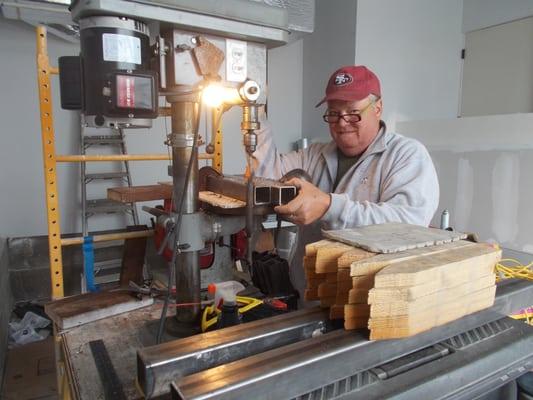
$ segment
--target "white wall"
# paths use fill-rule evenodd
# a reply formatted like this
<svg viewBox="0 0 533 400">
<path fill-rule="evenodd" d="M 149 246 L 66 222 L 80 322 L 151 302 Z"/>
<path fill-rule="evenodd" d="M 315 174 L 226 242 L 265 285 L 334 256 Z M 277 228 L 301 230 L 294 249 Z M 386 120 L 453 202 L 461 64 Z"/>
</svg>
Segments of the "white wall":
<svg viewBox="0 0 533 400">
<path fill-rule="evenodd" d="M 464 4 L 462 31 L 467 32 L 480 29 L 515 20 L 533 15 L 533 1 L 529 0 L 463 0 Z"/>
<path fill-rule="evenodd" d="M 0 92 L 0 136 L 2 140 L 0 147 L 0 180 L 2 187 L 0 198 L 0 235 L 9 237 L 47 234 L 39 113 L 35 59 L 35 30 L 24 23 L 0 18 L 0 51 L 1 57 Z M 301 40 L 288 46 L 269 51 L 270 120 L 280 134 L 276 136 L 276 142 L 282 151 L 290 150 L 293 142 L 301 138 L 302 44 Z M 61 229 L 63 233 L 81 232 L 79 164 L 60 164 L 58 168 L 58 182 L 61 216 Z M 60 106 L 58 78 L 52 77 L 54 119 L 56 135 L 56 154 L 79 154 L 79 120 L 76 112 L 62 110 Z M 224 116 L 224 173 L 242 173 L 244 169 L 244 154 L 240 129 L 241 111 L 237 106 Z M 170 129 L 170 122 L 161 118 L 154 122 L 152 130 L 127 130 L 128 152 L 132 154 L 147 153 L 164 153 L 166 149 L 163 144 L 166 134 Z M 167 162 L 163 161 L 130 162 L 134 186 L 172 180 L 167 174 Z M 57 65 L 58 56 L 78 54 L 78 45 L 70 44 L 49 35 L 49 51 L 51 65 Z M 123 217 L 104 215 L 90 218 L 90 230 L 117 228 L 124 225 L 125 221 Z M 104 197 L 106 184 L 90 184 L 89 191 L 90 197 Z M 90 163 L 91 171 L 113 169 L 112 164 Z M 141 222 L 147 223 L 149 215 L 140 211 Z M 95 148 L 94 152 L 104 152 L 100 149 Z"/>
<path fill-rule="evenodd" d="M 441 188 L 441 195 L 439 209 L 432 223 L 438 227 L 440 214 L 443 209 L 450 209 L 452 226 L 459 230 L 478 233 L 480 239 L 495 241 L 510 249 L 533 254 L 533 214 L 531 210 L 530 200 L 533 196 L 533 187 L 531 183 L 531 171 L 533 171 L 533 137 L 531 133 L 533 125 L 533 114 L 510 114 L 479 117 L 468 117 L 457 119 L 406 122 L 398 124 L 398 131 L 424 142 L 433 158 L 437 171 Z"/>
<path fill-rule="evenodd" d="M 341 66 L 353 64 L 355 56 L 355 30 L 357 1 L 351 0 L 316 0 L 315 29 L 313 33 L 305 37 L 303 41 L 303 66 L 302 70 L 303 80 L 302 103 L 302 135 L 322 141 L 329 141 L 329 131 L 327 125 L 323 122 L 322 117 L 325 105 L 317 109 L 315 105 L 324 97 L 325 88 L 330 75 Z"/>
<path fill-rule="evenodd" d="M 463 44 L 463 36 L 461 32 L 462 12 L 463 5 L 462 0 L 404 0 L 400 1 L 388 0 L 358 0 L 357 15 L 356 50 L 355 63 L 369 66 L 381 79 L 384 108 L 384 119 L 388 124 L 390 129 L 394 129 L 396 122 L 415 119 L 448 118 L 457 116 L 459 100 L 460 74 L 460 54 Z"/>
</svg>

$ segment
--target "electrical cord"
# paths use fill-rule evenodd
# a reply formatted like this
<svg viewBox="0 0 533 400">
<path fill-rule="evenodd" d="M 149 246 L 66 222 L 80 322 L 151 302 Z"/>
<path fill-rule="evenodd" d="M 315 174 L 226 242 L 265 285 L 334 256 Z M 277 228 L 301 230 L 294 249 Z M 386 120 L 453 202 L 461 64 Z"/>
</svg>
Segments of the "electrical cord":
<svg viewBox="0 0 533 400">
<path fill-rule="evenodd" d="M 498 262 L 495 267 L 495 272 L 497 276 L 497 280 L 507 279 L 512 278 L 517 278 L 522 279 L 533 280 L 533 270 L 530 268 L 533 266 L 533 262 L 526 265 L 524 265 L 517 260 L 508 258 L 507 259 L 503 259 Z M 512 265 L 505 265 L 510 263 Z"/>
</svg>

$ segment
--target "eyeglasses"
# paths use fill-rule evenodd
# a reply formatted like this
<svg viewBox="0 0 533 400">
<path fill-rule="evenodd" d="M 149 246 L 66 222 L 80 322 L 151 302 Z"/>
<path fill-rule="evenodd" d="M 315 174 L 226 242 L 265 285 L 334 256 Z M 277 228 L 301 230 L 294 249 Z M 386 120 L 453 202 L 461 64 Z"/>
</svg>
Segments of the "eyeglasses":
<svg viewBox="0 0 533 400">
<path fill-rule="evenodd" d="M 323 116 L 323 120 L 327 123 L 332 124 L 338 123 L 341 118 L 347 123 L 351 123 L 352 124 L 360 122 L 362 118 L 362 114 L 373 105 L 375 104 L 375 101 L 372 101 L 360 111 L 356 113 L 352 113 L 340 114 L 337 112 L 331 112 L 327 111 Z"/>
</svg>

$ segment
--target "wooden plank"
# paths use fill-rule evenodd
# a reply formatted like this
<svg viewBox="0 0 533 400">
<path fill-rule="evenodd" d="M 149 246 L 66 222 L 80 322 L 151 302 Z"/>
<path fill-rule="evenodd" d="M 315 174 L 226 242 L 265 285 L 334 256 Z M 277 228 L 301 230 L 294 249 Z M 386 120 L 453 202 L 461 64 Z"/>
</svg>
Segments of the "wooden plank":
<svg viewBox="0 0 533 400">
<path fill-rule="evenodd" d="M 501 251 L 487 244 L 480 243 L 473 246 L 453 249 L 428 256 L 423 256 L 391 265 L 378 272 L 375 276 L 374 287 L 393 287 L 418 285 L 440 279 L 441 285 L 450 286 L 447 282 L 466 281 L 476 277 L 490 274 L 493 270 L 495 265 L 501 258 Z"/>
<path fill-rule="evenodd" d="M 318 295 L 321 299 L 325 297 L 334 297 L 336 296 L 337 288 L 337 283 L 332 283 L 324 282 L 319 285 L 318 290 Z"/>
<path fill-rule="evenodd" d="M 138 186 L 107 188 L 107 198 L 113 200 L 124 203 L 148 201 L 170 199 L 172 196 L 172 187 L 164 185 L 157 184 L 155 185 Z"/>
<path fill-rule="evenodd" d="M 320 306 L 323 308 L 328 308 L 335 304 L 335 296 L 331 296 L 333 297 L 324 297 L 320 298 Z"/>
<path fill-rule="evenodd" d="M 130 280 L 138 285 L 142 285 L 144 280 L 143 273 L 143 269 L 145 258 L 147 238 L 145 237 L 141 237 L 139 238 L 131 238 L 125 240 L 120 275 L 120 286 L 128 288 Z M 127 226 L 127 232 L 138 231 L 143 231 L 149 228 L 145 225 L 138 226 Z"/>
<path fill-rule="evenodd" d="M 316 288 L 309 288 L 305 289 L 304 294 L 304 300 L 307 301 L 313 301 L 320 300 L 318 296 L 318 287 Z"/>
<path fill-rule="evenodd" d="M 375 302 L 371 304 L 371 308 L 370 317 L 389 317 L 416 314 L 420 313 L 429 308 L 437 308 L 441 303 L 445 303 L 460 298 L 466 298 L 470 293 L 474 293 L 487 288 L 495 286 L 495 275 L 491 274 L 473 281 L 469 281 L 453 287 L 440 289 L 437 291 L 416 299 L 408 301 L 399 300 L 394 297 L 389 298 L 389 300 L 382 302 Z"/>
<path fill-rule="evenodd" d="M 352 277 L 352 287 L 356 289 L 360 289 L 367 290 L 367 291 L 374 287 L 375 277 L 375 275 L 368 275 L 366 276 L 358 276 Z"/>
<path fill-rule="evenodd" d="M 323 235 L 329 239 L 335 240 L 373 252 L 378 253 L 392 253 L 415 248 L 438 245 L 466 238 L 467 235 L 459 232 L 452 232 L 439 229 L 425 227 L 401 223 L 387 223 L 383 224 L 370 225 L 351 229 L 323 231 Z"/>
<path fill-rule="evenodd" d="M 367 259 L 360 260 L 352 263 L 350 267 L 351 275 L 354 276 L 362 276 L 376 273 L 385 267 L 389 265 L 412 259 L 419 256 L 435 254 L 457 248 L 461 248 L 471 246 L 475 246 L 475 243 L 469 241 L 462 240 L 454 242 L 431 247 L 412 249 L 396 253 L 384 254 L 379 254 Z"/>
<path fill-rule="evenodd" d="M 45 305 L 45 312 L 61 330 L 68 329 L 111 316 L 138 309 L 153 304 L 153 298 L 145 296 L 140 300 L 131 293 L 126 291 L 116 291 L 114 292 L 108 292 L 90 293 L 73 296 L 54 301 Z"/>
</svg>

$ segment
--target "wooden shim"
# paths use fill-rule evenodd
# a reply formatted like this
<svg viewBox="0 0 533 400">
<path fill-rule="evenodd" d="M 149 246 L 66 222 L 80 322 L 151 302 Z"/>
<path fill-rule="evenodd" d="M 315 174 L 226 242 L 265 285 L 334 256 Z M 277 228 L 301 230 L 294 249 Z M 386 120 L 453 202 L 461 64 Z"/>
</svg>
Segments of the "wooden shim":
<svg viewBox="0 0 533 400">
<path fill-rule="evenodd" d="M 347 292 L 341 292 L 338 290 L 337 289 L 336 300 L 335 304 L 340 306 L 344 306 L 344 305 L 349 303 L 349 291 Z"/>
<path fill-rule="evenodd" d="M 327 298 L 336 296 L 337 289 L 337 285 L 336 283 L 332 283 L 322 282 L 318 287 L 318 295 L 321 299 L 327 297 Z"/>
<path fill-rule="evenodd" d="M 309 288 L 304 290 L 304 301 L 314 301 L 319 300 L 318 293 L 318 288 Z"/>
<path fill-rule="evenodd" d="M 440 303 L 451 301 L 455 299 L 468 297 L 470 293 L 475 293 L 486 288 L 493 287 L 495 282 L 495 275 L 493 274 L 452 287 L 443 289 L 425 296 L 419 298 L 413 301 L 400 301 L 393 298 L 384 302 L 371 304 L 371 308 L 370 317 L 390 317 L 407 315 L 420 313 L 429 308 L 433 309 L 438 308 Z"/>
<path fill-rule="evenodd" d="M 374 280 L 375 276 L 373 275 L 368 275 L 366 276 L 358 276 L 352 277 L 352 288 L 359 289 L 367 290 L 367 291 L 374 287 Z"/>
<path fill-rule="evenodd" d="M 376 253 L 371 252 L 355 247 L 350 250 L 342 254 L 338 259 L 338 269 L 345 268 L 350 268 L 350 265 L 354 262 L 370 258 L 376 255 Z"/>
<path fill-rule="evenodd" d="M 367 259 L 353 262 L 350 267 L 350 272 L 352 276 L 362 276 L 370 274 L 375 274 L 386 266 L 404 261 L 406 261 L 419 256 L 435 254 L 457 248 L 461 248 L 475 245 L 475 243 L 463 240 L 458 241 L 441 245 L 423 248 L 412 249 L 397 253 L 387 254 L 379 254 Z"/>
<path fill-rule="evenodd" d="M 351 229 L 336 230 L 330 231 L 323 231 L 323 235 L 327 238 L 335 240 L 373 252 L 380 253 L 392 253 L 406 250 L 414 248 L 424 247 L 442 244 L 466 238 L 466 234 L 458 232 L 444 230 L 402 223 L 386 223 L 382 224 L 369 225 Z"/>
<path fill-rule="evenodd" d="M 437 280 L 420 285 L 389 288 L 374 288 L 369 291 L 368 296 L 368 304 L 381 303 L 385 303 L 393 301 L 402 301 L 406 302 L 415 300 L 432 294 L 433 293 L 446 289 L 438 280 Z M 495 274 L 492 273 L 481 277 L 474 277 L 472 281 L 467 281 L 466 283 L 474 285 L 478 288 L 469 291 L 474 291 L 493 285 L 495 281 Z M 466 284 L 464 282 L 458 282 L 458 285 Z M 451 287 L 453 290 L 454 286 Z"/>
<path fill-rule="evenodd" d="M 324 284 L 324 279 L 322 278 L 318 278 L 316 279 L 308 279 L 307 282 L 307 288 L 312 289 L 316 288 L 317 289 L 323 282 Z"/>
<path fill-rule="evenodd" d="M 352 282 L 352 278 L 350 274 L 350 269 L 348 268 L 340 268 L 337 272 L 337 282 L 348 281 Z"/>
<path fill-rule="evenodd" d="M 342 243 L 336 242 L 332 242 L 332 244 L 317 248 L 315 269 L 317 273 L 336 273 L 338 269 L 337 261 L 340 256 L 346 252 L 351 250 L 353 247 Z"/>
<path fill-rule="evenodd" d="M 326 297 L 320 298 L 320 306 L 323 308 L 328 308 L 335 304 L 335 296 L 331 296 L 333 297 Z"/>
<path fill-rule="evenodd" d="M 346 330 L 351 330 L 367 328 L 368 324 L 368 318 L 364 317 L 357 317 L 359 318 L 355 318 L 345 319 L 344 324 L 345 331 Z"/>
<path fill-rule="evenodd" d="M 335 304 L 331 306 L 330 311 L 329 318 L 332 320 L 339 319 L 343 319 L 344 317 L 344 305 L 341 305 Z"/>
<path fill-rule="evenodd" d="M 307 244 L 305 247 L 305 256 L 316 257 L 318 249 L 321 247 L 331 245 L 335 243 L 335 242 L 331 240 L 324 239 L 319 241 Z"/>
<path fill-rule="evenodd" d="M 326 273 L 325 276 L 326 277 L 325 280 L 327 283 L 331 283 L 336 284 L 337 282 L 337 273 Z"/>
<path fill-rule="evenodd" d="M 172 187 L 158 184 L 154 185 L 108 188 L 107 191 L 107 198 L 113 200 L 125 203 L 170 199 L 172 196 Z"/>
<path fill-rule="evenodd" d="M 491 306 L 494 302 L 496 286 L 495 285 L 470 294 L 467 296 L 443 303 L 436 307 L 427 309 L 420 312 L 402 316 L 371 318 L 369 320 L 369 327 L 372 329 L 379 329 L 383 331 L 388 329 L 392 332 L 396 330 L 403 330 L 407 332 L 420 332 L 445 323 L 452 321 L 461 317 Z"/>
<path fill-rule="evenodd" d="M 448 281 L 453 282 L 470 280 L 472 277 L 488 275 L 493 271 L 495 265 L 501 258 L 501 251 L 487 244 L 482 243 L 462 248 L 453 249 L 428 256 L 423 256 L 391 265 L 378 272 L 375 276 L 374 287 L 387 287 L 410 286 L 418 285 L 435 280 L 440 280 L 442 285 L 449 285 Z"/>
<path fill-rule="evenodd" d="M 349 292 L 348 299 L 348 303 L 351 304 L 361 303 L 368 304 L 367 300 L 369 295 L 369 291 L 365 289 L 351 289 Z"/>
<path fill-rule="evenodd" d="M 362 317 L 368 317 L 370 313 L 370 306 L 366 304 L 346 304 L 344 307 L 344 313 L 345 319 L 355 318 Z"/>
</svg>

